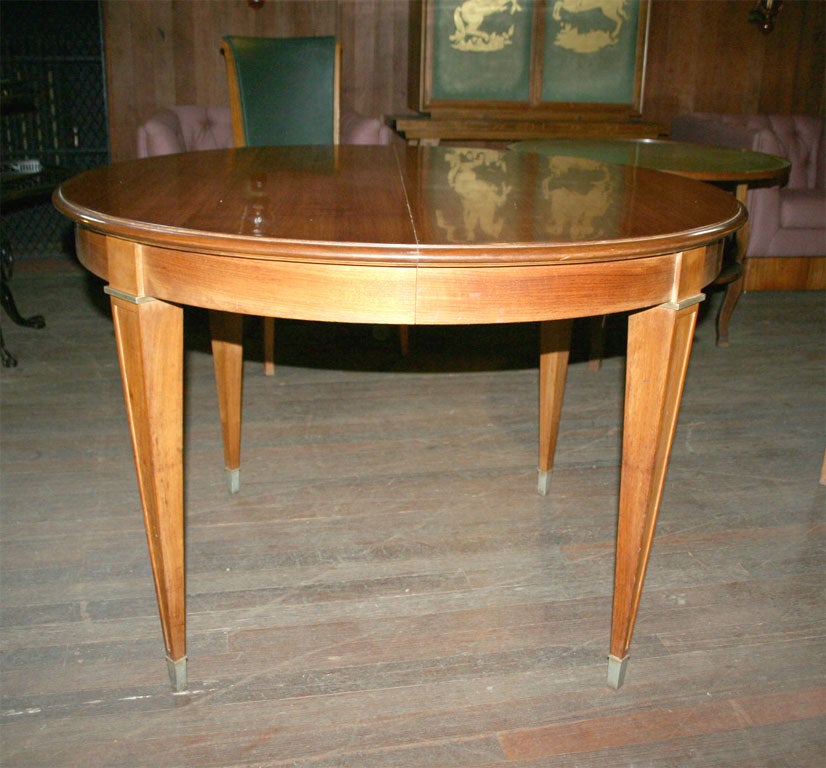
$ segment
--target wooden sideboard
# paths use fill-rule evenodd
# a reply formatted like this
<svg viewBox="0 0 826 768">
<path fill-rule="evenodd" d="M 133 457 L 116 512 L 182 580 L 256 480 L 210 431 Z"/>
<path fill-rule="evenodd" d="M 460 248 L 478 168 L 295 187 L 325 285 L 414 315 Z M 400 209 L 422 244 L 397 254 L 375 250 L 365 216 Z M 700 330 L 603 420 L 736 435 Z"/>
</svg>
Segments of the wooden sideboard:
<svg viewBox="0 0 826 768">
<path fill-rule="evenodd" d="M 461 117 L 430 117 L 426 115 L 405 115 L 392 118 L 393 128 L 409 142 L 421 144 L 437 144 L 443 141 L 464 141 L 509 142 L 532 139 L 584 138 L 592 139 L 633 138 L 656 138 L 667 133 L 663 127 L 655 123 L 632 120 L 603 120 L 573 119 L 551 120 L 526 120 L 502 118 L 488 119 L 473 119 Z"/>
</svg>

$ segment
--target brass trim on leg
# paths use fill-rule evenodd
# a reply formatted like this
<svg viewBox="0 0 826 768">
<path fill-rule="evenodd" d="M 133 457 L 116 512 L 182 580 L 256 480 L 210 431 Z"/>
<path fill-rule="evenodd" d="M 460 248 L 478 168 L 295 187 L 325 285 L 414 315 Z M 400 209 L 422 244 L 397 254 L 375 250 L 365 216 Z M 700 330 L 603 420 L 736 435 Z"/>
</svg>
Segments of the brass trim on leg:
<svg viewBox="0 0 826 768">
<path fill-rule="evenodd" d="M 225 468 L 227 487 L 230 494 L 234 494 L 240 491 L 240 468 L 233 468 L 235 469 Z"/>
<path fill-rule="evenodd" d="M 613 655 L 608 655 L 608 673 L 607 682 L 609 686 L 614 689 L 618 689 L 623 685 L 627 669 L 629 659 L 628 655 L 621 659 Z"/>
<path fill-rule="evenodd" d="M 701 293 L 685 298 L 677 302 L 672 301 L 666 302 L 661 306 L 676 310 L 681 310 L 700 303 L 705 300 L 706 295 L 702 293 Z"/>
<path fill-rule="evenodd" d="M 111 287 L 107 285 L 103 289 L 106 294 L 133 304 L 139 304 L 148 303 L 157 300 L 153 297 L 149 296 L 136 296 Z"/>
<path fill-rule="evenodd" d="M 176 692 L 183 692 L 187 687 L 187 657 L 185 656 L 175 661 L 166 656 L 168 672 L 171 684 Z"/>
<path fill-rule="evenodd" d="M 538 472 L 538 493 L 543 496 L 547 496 L 550 490 L 551 480 L 551 471 L 539 469 Z"/>
</svg>

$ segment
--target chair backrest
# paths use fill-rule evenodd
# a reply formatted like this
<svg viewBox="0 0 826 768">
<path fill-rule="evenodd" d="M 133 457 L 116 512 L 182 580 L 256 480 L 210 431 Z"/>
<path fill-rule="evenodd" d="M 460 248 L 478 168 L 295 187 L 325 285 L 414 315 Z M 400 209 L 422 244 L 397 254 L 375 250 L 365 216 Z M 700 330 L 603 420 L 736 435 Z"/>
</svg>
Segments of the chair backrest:
<svg viewBox="0 0 826 768">
<path fill-rule="evenodd" d="M 222 39 L 221 47 L 226 61 L 235 146 L 339 144 L 339 135 L 341 47 L 334 37 L 269 38 L 229 36 Z"/>
</svg>

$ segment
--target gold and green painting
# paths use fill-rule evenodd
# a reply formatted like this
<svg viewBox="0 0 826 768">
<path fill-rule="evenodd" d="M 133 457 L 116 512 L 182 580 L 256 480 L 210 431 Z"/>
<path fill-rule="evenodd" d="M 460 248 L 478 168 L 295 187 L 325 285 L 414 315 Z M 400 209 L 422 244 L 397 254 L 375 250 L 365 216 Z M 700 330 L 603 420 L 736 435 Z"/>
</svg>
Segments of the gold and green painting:
<svg viewBox="0 0 826 768">
<path fill-rule="evenodd" d="M 462 102 L 488 102 L 530 107 L 565 104 L 627 105 L 638 111 L 647 20 L 648 0 L 425 0 L 422 21 L 426 28 L 422 53 L 425 103 L 420 108 L 461 107 Z"/>
<path fill-rule="evenodd" d="M 542 101 L 572 102 L 629 103 L 634 101 L 635 72 L 640 3 L 630 0 L 556 0 L 547 4 L 546 14 L 542 90 Z"/>
<path fill-rule="evenodd" d="M 532 0 L 481 0 L 458 2 L 454 0 L 434 0 L 433 53 L 433 81 L 432 94 L 434 99 L 460 99 L 490 101 L 525 101 L 529 98 L 533 4 Z"/>
</svg>

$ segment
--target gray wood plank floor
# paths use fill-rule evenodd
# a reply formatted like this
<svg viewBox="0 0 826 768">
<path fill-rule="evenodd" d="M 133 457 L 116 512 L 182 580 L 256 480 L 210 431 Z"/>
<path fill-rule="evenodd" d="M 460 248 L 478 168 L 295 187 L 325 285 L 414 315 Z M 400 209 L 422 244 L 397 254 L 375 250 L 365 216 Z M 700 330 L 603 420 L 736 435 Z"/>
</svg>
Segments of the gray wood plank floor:
<svg viewBox="0 0 826 768">
<path fill-rule="evenodd" d="M 595 374 L 579 356 L 570 369 L 552 494 L 536 496 L 536 328 L 413 329 L 411 355 L 400 359 L 396 339 L 365 328 L 278 322 L 276 376 L 263 377 L 258 324 L 251 320 L 245 387 L 242 490 L 230 499 L 224 489 L 218 420 L 204 315 L 187 312 L 186 480 L 190 689 L 174 695 L 168 685 L 110 322 L 100 284 L 78 269 L 19 271 L 12 284 L 22 312 L 44 312 L 48 326 L 39 331 L 15 327 L 3 316 L 3 332 L 20 365 L 0 372 L 0 461 L 2 642 L 0 760 L 3 766 L 176 768 L 304 766 L 308 768 L 612 766 L 822 767 L 826 761 L 826 525 L 824 488 L 818 484 L 824 449 L 824 296 L 813 292 L 746 293 L 735 313 L 729 350 L 714 347 L 713 305 L 698 330 L 626 684 L 618 693 L 605 687 L 620 439 L 623 365 L 620 318 L 612 321 L 615 345 Z"/>
</svg>

